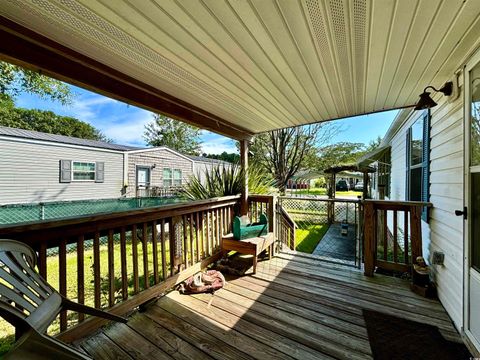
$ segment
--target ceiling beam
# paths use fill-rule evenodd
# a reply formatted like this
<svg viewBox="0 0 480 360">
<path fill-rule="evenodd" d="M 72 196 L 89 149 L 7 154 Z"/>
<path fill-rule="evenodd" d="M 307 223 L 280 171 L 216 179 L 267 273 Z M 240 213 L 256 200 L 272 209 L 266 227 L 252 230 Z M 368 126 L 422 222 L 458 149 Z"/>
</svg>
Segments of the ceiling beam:
<svg viewBox="0 0 480 360">
<path fill-rule="evenodd" d="M 157 89 L 49 39 L 0 15 L 0 59 L 41 73 L 86 89 L 156 113 L 160 113 L 195 126 L 238 140 L 250 140 L 254 134 L 250 131 L 233 124 L 228 121 Z"/>
</svg>

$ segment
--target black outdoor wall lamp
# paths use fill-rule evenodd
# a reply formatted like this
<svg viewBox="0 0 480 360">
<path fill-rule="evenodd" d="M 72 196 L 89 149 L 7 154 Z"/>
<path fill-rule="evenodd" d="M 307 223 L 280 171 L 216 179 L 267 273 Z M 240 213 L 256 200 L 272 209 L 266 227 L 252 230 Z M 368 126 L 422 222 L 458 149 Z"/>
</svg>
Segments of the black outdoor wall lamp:
<svg viewBox="0 0 480 360">
<path fill-rule="evenodd" d="M 436 92 L 442 92 L 445 96 L 449 96 L 452 95 L 453 89 L 453 82 L 446 82 L 443 86 L 443 87 L 437 90 L 436 88 L 432 86 L 428 86 L 425 88 L 423 93 L 419 96 L 420 98 L 414 109 L 414 110 L 418 110 L 429 109 L 436 106 L 437 104 L 431 97 L 429 92 L 427 92 L 427 89 L 431 88 L 432 89 Z"/>
</svg>

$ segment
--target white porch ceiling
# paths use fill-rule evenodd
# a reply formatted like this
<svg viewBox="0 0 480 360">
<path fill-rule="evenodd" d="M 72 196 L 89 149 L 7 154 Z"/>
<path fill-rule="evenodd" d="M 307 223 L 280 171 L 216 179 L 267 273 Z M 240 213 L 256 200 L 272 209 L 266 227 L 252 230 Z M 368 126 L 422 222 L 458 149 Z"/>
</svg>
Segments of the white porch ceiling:
<svg viewBox="0 0 480 360">
<path fill-rule="evenodd" d="M 233 124 L 256 133 L 269 130 L 413 105 L 426 85 L 439 86 L 451 78 L 461 62 L 478 46 L 480 30 L 480 0 L 239 0 L 0 0 L 0 14 L 59 43 L 154 87 L 222 118 Z"/>
</svg>

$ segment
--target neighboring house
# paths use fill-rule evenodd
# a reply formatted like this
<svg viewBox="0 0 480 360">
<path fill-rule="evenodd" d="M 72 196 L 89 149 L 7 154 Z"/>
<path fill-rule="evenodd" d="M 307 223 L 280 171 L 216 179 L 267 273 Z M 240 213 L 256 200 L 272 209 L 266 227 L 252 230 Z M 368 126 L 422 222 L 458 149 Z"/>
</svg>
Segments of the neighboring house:
<svg viewBox="0 0 480 360">
<path fill-rule="evenodd" d="M 216 159 L 213 159 L 200 156 L 193 156 L 187 155 L 188 158 L 192 160 L 194 165 L 193 172 L 200 180 L 203 184 L 205 181 L 205 175 L 208 170 L 217 167 L 229 167 L 233 165 L 228 162 Z"/>
<path fill-rule="evenodd" d="M 376 197 L 395 200 L 429 201 L 434 206 L 422 214 L 423 255 L 430 263 L 440 299 L 458 329 L 463 329 L 469 338 L 478 346 L 480 342 L 480 307 L 469 305 L 480 303 L 480 190 L 480 51 L 473 56 L 458 63 L 458 70 L 452 80 L 454 89 L 452 96 L 445 96 L 438 92 L 433 98 L 438 105 L 430 110 L 415 111 L 411 108 L 400 111 L 385 136 L 379 148 L 361 159 L 359 163 L 376 165 L 378 170 L 374 180 Z M 444 254 L 444 264 L 432 264 L 433 253 Z"/>
<path fill-rule="evenodd" d="M 155 148 L 143 149 L 128 151 L 126 154 L 128 166 L 127 173 L 128 173 L 126 185 L 126 196 L 154 195 L 156 189 L 163 189 L 178 188 L 185 184 L 194 173 L 194 168 L 195 162 L 189 157 L 171 149 L 166 147 L 159 147 Z M 148 190 L 154 190 L 152 193 Z"/>
<path fill-rule="evenodd" d="M 205 178 L 203 173 L 213 166 L 228 166 L 232 164 L 217 160 L 186 156 L 166 147 L 150 148 L 140 148 L 33 131 L 4 127 L 0 127 L 0 204 L 25 203 L 93 199 L 116 198 L 123 196 L 142 196 L 152 194 L 146 190 L 153 188 L 160 189 L 163 195 L 170 189 L 177 189 L 185 184 L 194 173 L 199 173 L 201 178 Z"/>
</svg>

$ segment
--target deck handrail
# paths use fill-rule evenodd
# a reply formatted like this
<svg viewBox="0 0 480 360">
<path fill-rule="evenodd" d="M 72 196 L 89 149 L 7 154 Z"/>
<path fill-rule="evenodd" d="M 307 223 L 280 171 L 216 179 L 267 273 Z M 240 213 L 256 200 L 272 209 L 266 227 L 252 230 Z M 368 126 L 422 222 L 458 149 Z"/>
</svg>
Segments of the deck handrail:
<svg viewBox="0 0 480 360">
<path fill-rule="evenodd" d="M 231 232 L 231 223 L 239 205 L 240 195 L 209 199 L 108 214 L 89 215 L 74 218 L 5 226 L 0 229 L 0 238 L 16 239 L 30 245 L 38 254 L 38 266 L 40 274 L 56 287 L 61 294 L 82 304 L 86 303 L 119 315 L 124 315 L 132 309 L 153 298 L 220 257 L 222 236 Z M 62 312 L 59 320 L 60 338 L 67 341 L 87 335 L 103 324 L 102 319 L 92 318 L 85 319 L 81 314 L 69 314 Z M 70 252 L 75 252 L 74 263 L 70 263 L 72 256 L 66 256 Z"/>
<path fill-rule="evenodd" d="M 92 215 L 85 215 L 68 218 L 52 220 L 45 220 L 16 224 L 4 225 L 0 226 L 0 237 L 10 236 L 16 239 L 32 232 L 47 231 L 61 228 L 64 230 L 68 228 L 73 228 L 75 232 L 101 230 L 117 225 L 129 225 L 136 222 L 139 217 L 147 221 L 157 218 L 176 216 L 182 215 L 194 210 L 198 211 L 218 207 L 226 203 L 234 204 L 240 199 L 240 195 L 230 196 L 178 203 L 178 204 L 165 205 L 112 213 L 103 213 Z M 32 246 L 36 242 L 27 242 Z M 72 235 L 68 232 L 61 235 Z M 55 234 L 52 236 L 59 236 Z"/>
</svg>

